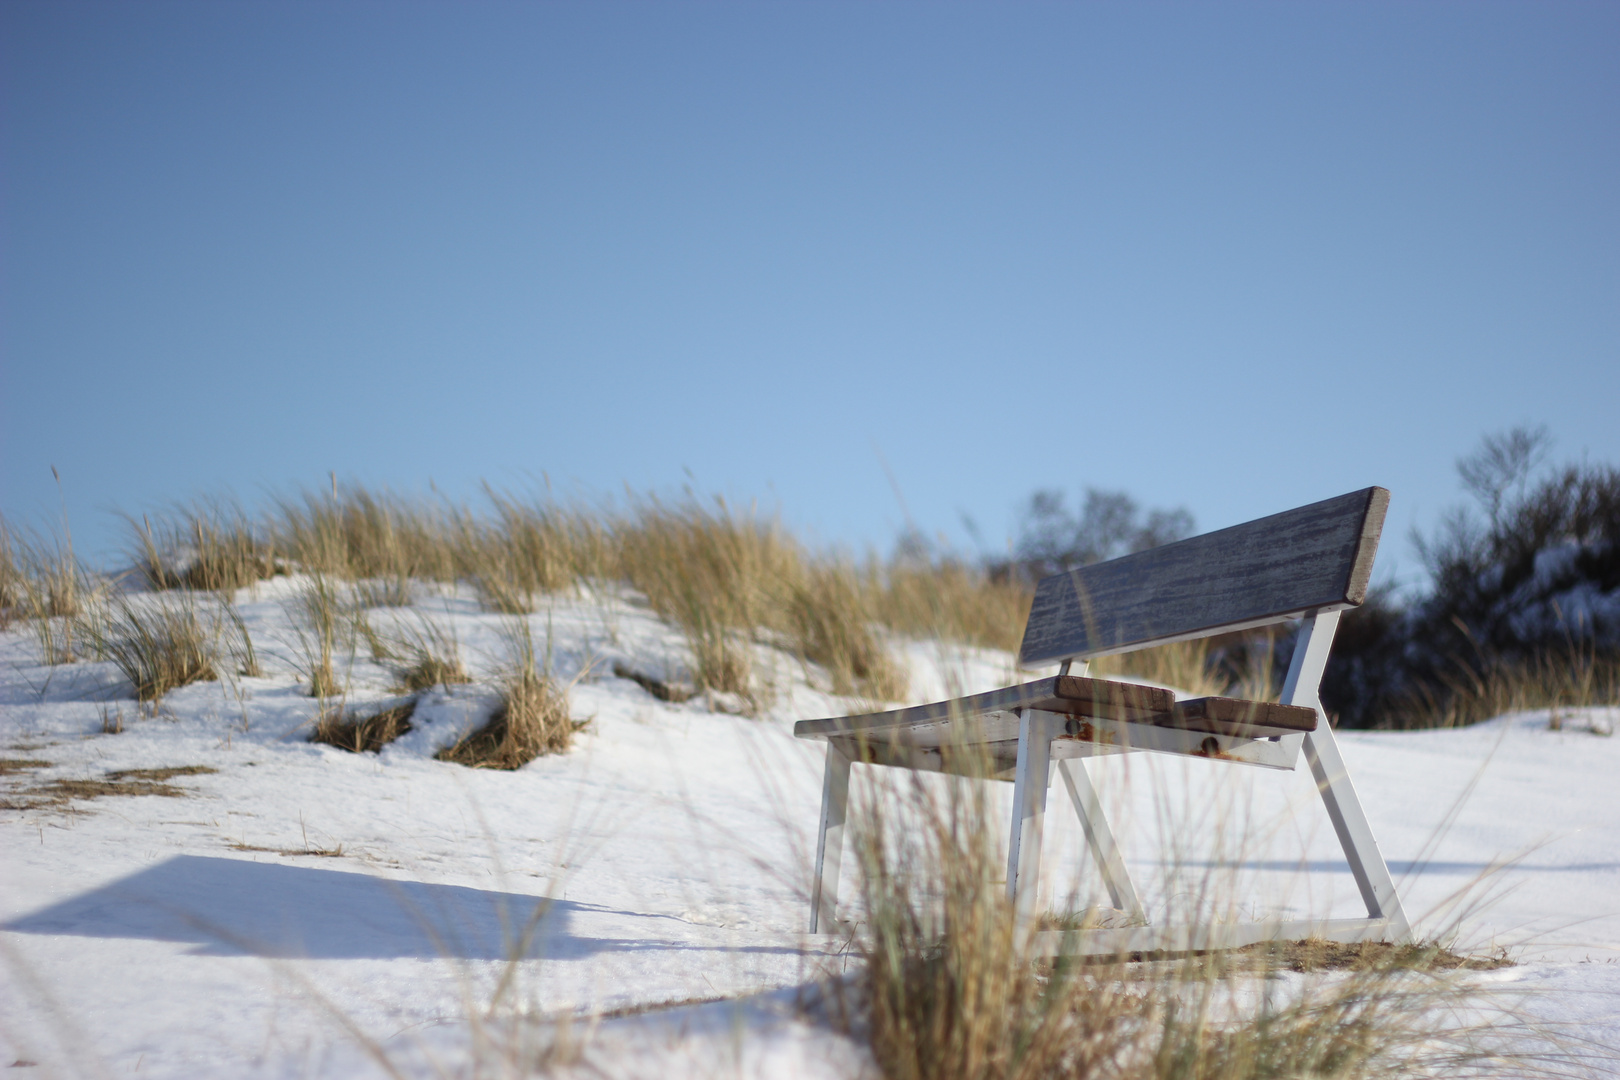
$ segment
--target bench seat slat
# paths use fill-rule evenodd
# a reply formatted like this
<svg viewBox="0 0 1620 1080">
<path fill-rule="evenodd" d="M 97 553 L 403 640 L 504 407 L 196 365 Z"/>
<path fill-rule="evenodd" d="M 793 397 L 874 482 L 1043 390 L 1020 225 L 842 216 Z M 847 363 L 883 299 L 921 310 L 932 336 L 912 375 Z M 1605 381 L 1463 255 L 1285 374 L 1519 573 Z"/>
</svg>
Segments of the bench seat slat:
<svg viewBox="0 0 1620 1080">
<path fill-rule="evenodd" d="M 1026 707 L 1067 715 L 1126 720 L 1146 720 L 1155 715 L 1169 712 L 1175 701 L 1171 691 L 1137 684 L 1072 676 L 1057 676 L 966 697 L 884 712 L 796 722 L 793 734 L 802 738 L 824 737 L 835 734 L 865 733 L 869 735 L 930 725 Z"/>
<path fill-rule="evenodd" d="M 1317 726 L 1317 713 L 1313 708 L 1215 696 L 1180 701 L 1174 706 L 1171 726 L 1192 730 L 1205 730 L 1222 734 L 1246 734 L 1251 731 L 1263 730 L 1266 735 L 1314 731 Z"/>
<path fill-rule="evenodd" d="M 985 745 L 1017 740 L 1018 723 L 1014 709 L 1033 709 L 1079 719 L 1106 719 L 1244 738 L 1266 738 L 1314 730 L 1318 719 L 1315 709 L 1215 696 L 1177 702 L 1170 690 L 1137 684 L 1071 676 L 1058 676 L 972 696 L 890 711 L 797 722 L 794 733 L 799 738 L 851 738 L 895 748 L 896 763 L 908 751 L 952 745 Z"/>
</svg>

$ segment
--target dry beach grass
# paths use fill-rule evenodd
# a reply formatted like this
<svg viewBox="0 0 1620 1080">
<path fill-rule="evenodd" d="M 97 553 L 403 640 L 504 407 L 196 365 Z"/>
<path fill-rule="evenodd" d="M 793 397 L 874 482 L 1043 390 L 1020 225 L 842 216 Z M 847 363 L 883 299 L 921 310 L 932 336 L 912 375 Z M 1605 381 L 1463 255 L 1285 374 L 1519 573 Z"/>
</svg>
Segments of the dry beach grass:
<svg viewBox="0 0 1620 1080">
<path fill-rule="evenodd" d="M 488 611 L 510 614 L 530 613 L 544 595 L 595 581 L 626 581 L 687 637 L 695 686 L 763 702 L 770 690 L 754 673 L 749 643 L 781 644 L 825 672 L 831 689 L 872 701 L 900 700 L 907 688 L 881 637 L 888 634 L 1006 650 L 1016 649 L 1032 595 L 1027 585 L 955 557 L 879 556 L 813 551 L 756 508 L 741 510 L 721 500 L 635 498 L 622 508 L 569 506 L 487 490 L 488 512 L 452 503 L 334 484 L 332 490 L 279 499 L 256 518 L 224 500 L 202 501 L 129 521 L 132 559 L 151 589 L 229 592 L 294 571 L 310 577 L 302 604 L 306 680 L 314 696 L 329 696 L 341 689 L 332 663 L 345 635 L 367 632 L 342 623 L 343 604 L 376 607 L 408 603 L 411 581 L 472 584 Z M 50 641 L 51 656 L 72 656 L 72 639 L 42 616 L 77 610 L 87 577 L 63 544 L 53 547 L 0 528 L 0 594 L 7 616 L 26 615 Z M 1128 674 L 1190 689 L 1213 687 L 1205 646 L 1194 642 L 1130 656 Z M 417 640 L 416 658 L 447 657 L 403 682 L 408 686 L 441 672 L 452 682 L 458 667 L 440 641 Z M 1098 673 L 1126 672 L 1118 661 L 1104 660 Z M 344 583 L 354 599 L 341 598 L 337 583 Z"/>
<path fill-rule="evenodd" d="M 1003 831 L 984 784 L 910 774 L 894 780 L 886 795 L 873 794 L 852 814 L 861 879 L 860 916 L 846 931 L 863 964 L 854 982 L 834 984 L 845 1024 L 868 1040 L 887 1080 L 1037 1080 L 1066 1077 L 1130 1080 L 1249 1080 L 1302 1077 L 1386 1078 L 1425 1075 L 1554 1075 L 1555 1065 L 1506 1053 L 1501 1034 L 1523 1026 L 1502 1001 L 1489 998 L 1467 975 L 1506 963 L 1502 957 L 1458 957 L 1434 941 L 1404 946 L 1284 942 L 1231 952 L 1163 957 L 1043 955 L 1018 925 L 1002 879 L 1005 856 L 994 838 Z"/>
<path fill-rule="evenodd" d="M 496 707 L 436 757 L 476 769 L 513 770 L 543 754 L 566 752 L 578 729 L 569 690 L 531 638 L 531 614 L 549 595 L 602 582 L 625 583 L 684 638 L 690 655 L 687 690 L 734 695 L 757 710 L 774 690 L 755 657 L 772 647 L 798 659 L 824 690 L 870 702 L 902 699 L 909 691 L 890 636 L 1015 649 L 1030 599 L 1027 588 L 962 561 L 814 552 L 770 518 L 717 501 L 633 502 L 624 510 L 566 508 L 490 492 L 488 513 L 351 487 L 281 501 L 256 519 L 227 504 L 204 504 L 131 527 L 149 595 L 105 589 L 63 549 L 25 543 L 0 530 L 0 596 L 9 615 L 30 620 L 45 657 L 99 656 L 117 663 L 139 700 L 153 702 L 189 682 L 257 668 L 251 639 L 228 599 L 234 590 L 281 575 L 296 575 L 286 605 L 299 634 L 299 677 L 319 708 L 312 738 L 352 752 L 375 751 L 408 731 L 419 695 L 470 680 L 452 629 L 404 606 L 425 584 L 470 584 L 485 612 L 512 619 L 500 671 L 480 671 Z M 848 944 L 863 963 L 841 1006 L 850 1029 L 869 1042 L 885 1077 L 965 1078 L 1086 1076 L 1136 1078 L 1384 1077 L 1484 1070 L 1490 1051 L 1460 1016 L 1474 999 L 1457 963 L 1434 942 L 1408 952 L 1359 950 L 1352 957 L 1324 944 L 1157 961 L 1036 957 L 1018 933 L 1004 895 L 1002 859 L 982 785 L 938 785 L 931 779 L 906 794 L 911 832 L 878 813 L 859 842 L 862 917 Z M 1546 698 L 1572 705 L 1616 698 L 1614 672 L 1580 664 L 1506 673 L 1476 694 L 1481 711 Z M 1127 674 L 1204 693 L 1231 689 L 1203 641 L 1164 647 L 1096 664 L 1097 674 Z M 362 646 L 394 672 L 407 703 L 346 709 L 344 668 Z M 62 801 L 120 794 L 185 795 L 169 778 L 131 774 L 35 786 L 29 798 Z M 1284 974 L 1326 971 L 1328 976 L 1270 995 Z M 1244 689 L 1258 698 L 1271 694 L 1269 670 Z M 1519 1061 L 1509 1070 L 1524 1076 L 1539 1066 Z M 640 675 L 648 690 L 675 684 Z"/>
<path fill-rule="evenodd" d="M 717 499 L 629 499 L 622 507 L 571 505 L 487 489 L 485 510 L 441 499 L 414 498 L 334 481 L 330 489 L 281 498 L 254 516 L 228 500 L 204 500 L 128 521 L 132 561 L 152 590 L 229 597 L 236 589 L 289 572 L 305 575 L 298 608 L 303 675 L 311 696 L 326 698 L 343 694 L 341 657 L 364 638 L 376 659 L 397 659 L 400 685 L 407 692 L 466 679 L 456 643 L 426 620 L 414 632 L 378 633 L 365 610 L 410 603 L 412 582 L 472 585 L 488 611 L 516 615 L 534 611 L 546 595 L 601 582 L 626 582 L 685 636 L 690 657 L 689 682 L 699 691 L 720 691 L 759 709 L 771 700 L 770 676 L 755 670 L 753 645 L 783 647 L 824 673 L 827 689 L 873 703 L 906 698 L 904 673 L 890 656 L 886 635 L 1014 651 L 1032 598 L 1025 582 L 958 558 L 904 551 L 889 559 L 812 550 L 785 530 L 775 517 Z M 191 623 L 202 606 L 183 601 L 162 615 L 138 613 L 74 558 L 70 534 L 48 540 L 0 521 L 0 618 L 27 620 L 46 663 L 65 663 L 85 654 L 117 658 L 146 700 L 209 672 L 208 658 Z M 1620 702 L 1620 667 L 1572 649 L 1570 654 L 1491 668 L 1482 676 L 1463 666 L 1443 697 L 1408 702 L 1403 727 L 1455 726 L 1516 709 Z M 1235 671 L 1220 666 L 1205 640 L 1097 660 L 1095 674 L 1130 676 L 1191 691 L 1265 698 L 1276 692 L 1269 648 L 1248 650 L 1258 661 Z M 258 665 L 245 628 L 209 624 L 202 636 L 229 637 L 235 666 L 250 674 Z"/>
</svg>

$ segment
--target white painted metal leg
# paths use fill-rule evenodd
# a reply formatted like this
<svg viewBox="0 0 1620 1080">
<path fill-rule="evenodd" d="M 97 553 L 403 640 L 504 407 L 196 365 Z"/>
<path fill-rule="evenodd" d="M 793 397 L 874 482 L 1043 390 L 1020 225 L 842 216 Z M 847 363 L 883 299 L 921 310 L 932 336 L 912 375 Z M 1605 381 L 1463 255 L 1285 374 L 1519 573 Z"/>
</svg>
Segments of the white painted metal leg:
<svg viewBox="0 0 1620 1080">
<path fill-rule="evenodd" d="M 1318 693 L 1339 618 L 1338 611 L 1305 617 L 1303 621 L 1280 697 L 1282 703 L 1316 708 L 1321 716 Z"/>
<path fill-rule="evenodd" d="M 1020 925 L 1027 925 L 1038 903 L 1038 889 L 1046 797 L 1050 776 L 1050 748 L 1055 732 L 1047 714 L 1027 708 L 1021 715 L 1014 797 L 1014 808 L 1009 847 L 1007 888 Z"/>
<path fill-rule="evenodd" d="M 1058 766 L 1084 831 L 1089 848 L 1103 877 L 1113 906 L 1141 920 L 1146 916 L 1127 870 L 1098 795 L 1082 759 L 1059 760 Z"/>
<path fill-rule="evenodd" d="M 829 739 L 824 774 L 824 787 L 815 864 L 813 870 L 809 924 L 809 933 L 835 933 L 837 929 L 837 901 L 842 850 L 845 829 L 851 760 Z"/>
<path fill-rule="evenodd" d="M 1388 920 L 1388 938 L 1397 942 L 1410 940 L 1411 932 L 1391 876 L 1347 772 L 1334 735 L 1319 700 L 1319 687 L 1340 613 L 1335 612 L 1306 618 L 1283 689 L 1282 703 L 1314 707 L 1318 717 L 1318 729 L 1304 736 L 1304 753 L 1370 918 Z"/>
<path fill-rule="evenodd" d="M 1389 920 L 1392 941 L 1402 942 L 1410 939 L 1410 929 L 1394 883 L 1340 755 L 1335 736 L 1323 719 L 1318 730 L 1307 735 L 1304 744 L 1305 755 L 1366 907 L 1369 918 Z"/>
</svg>

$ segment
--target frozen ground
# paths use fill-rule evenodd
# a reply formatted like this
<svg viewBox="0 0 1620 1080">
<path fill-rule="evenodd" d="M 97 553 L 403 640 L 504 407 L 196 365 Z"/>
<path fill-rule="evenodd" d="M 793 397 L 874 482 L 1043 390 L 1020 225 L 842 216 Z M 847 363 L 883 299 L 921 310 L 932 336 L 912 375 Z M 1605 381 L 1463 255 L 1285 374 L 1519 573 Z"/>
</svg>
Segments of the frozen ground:
<svg viewBox="0 0 1620 1080">
<path fill-rule="evenodd" d="M 612 670 L 615 660 L 657 677 L 678 677 L 684 665 L 681 640 L 627 594 L 571 596 L 528 618 L 535 641 L 572 688 L 573 715 L 591 720 L 571 752 L 504 773 L 435 762 L 431 754 L 488 714 L 490 673 L 504 663 L 510 620 L 480 612 L 472 597 L 420 590 L 413 610 L 372 612 L 376 626 L 428 617 L 452 633 L 481 684 L 428 694 L 407 736 L 373 756 L 305 742 L 317 704 L 299 688 L 300 645 L 290 614 L 300 581 L 280 578 L 238 598 L 266 676 L 192 685 L 167 696 L 158 717 L 136 716 L 128 685 L 110 664 L 39 665 L 35 640 L 22 626 L 0 636 L 0 757 L 50 763 L 0 775 L 13 803 L 51 781 L 100 779 L 119 771 L 203 765 L 216 771 L 170 778 L 185 797 L 116 795 L 0 812 L 0 1060 L 35 1063 L 38 1076 L 306 1076 L 471 1074 L 473 1062 L 543 1058 L 535 1028 L 512 1017 L 569 1015 L 586 1066 L 614 1075 L 858 1076 L 872 1068 L 860 1046 L 803 1017 L 794 989 L 845 964 L 834 947 L 801 935 L 821 769 L 820 746 L 791 739 L 792 720 L 847 711 L 814 671 L 765 646 L 754 657 L 776 696 L 761 718 L 710 710 L 717 702 L 663 703 Z M 1476 952 L 1506 948 L 1520 963 L 1489 977 L 1522 993 L 1523 1007 L 1602 1047 L 1620 1043 L 1620 741 L 1602 735 L 1620 716 L 1600 711 L 1566 716 L 1554 731 L 1546 713 L 1515 715 L 1463 731 L 1341 735 L 1345 755 L 1410 914 Z M 1354 889 L 1307 775 L 1137 754 L 1092 763 L 1150 912 L 1160 916 L 1212 881 L 1247 914 L 1358 914 Z M 1000 686 L 1015 675 L 1006 655 L 899 644 L 911 666 L 913 700 Z M 1055 907 L 1091 901 L 1078 826 L 1053 812 L 1045 879 Z M 349 705 L 391 698 L 389 670 L 362 658 L 347 673 Z M 103 735 L 104 716 L 122 711 L 126 730 Z M 652 1012 L 651 1004 L 742 999 Z M 1590 1063 L 1617 1076 L 1598 1049 Z"/>
</svg>

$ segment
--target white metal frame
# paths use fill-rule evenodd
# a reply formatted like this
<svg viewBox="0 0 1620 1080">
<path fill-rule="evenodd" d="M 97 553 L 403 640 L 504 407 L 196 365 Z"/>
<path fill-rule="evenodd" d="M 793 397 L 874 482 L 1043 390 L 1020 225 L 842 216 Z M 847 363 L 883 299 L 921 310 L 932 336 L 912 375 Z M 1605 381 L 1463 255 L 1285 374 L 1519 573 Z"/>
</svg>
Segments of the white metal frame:
<svg viewBox="0 0 1620 1080">
<path fill-rule="evenodd" d="M 1218 739 L 1223 756 L 1270 767 L 1292 769 L 1302 749 L 1367 910 L 1366 918 L 1146 926 L 1146 916 L 1082 758 L 1093 754 L 1147 750 L 1186 754 L 1199 752 L 1207 738 L 1204 734 L 1094 721 L 1101 739 L 1091 744 L 1063 743 L 1064 754 L 1056 763 L 1114 906 L 1142 925 L 1120 928 L 1035 933 L 1033 945 L 1044 953 L 1105 954 L 1160 951 L 1176 952 L 1239 947 L 1259 941 L 1319 937 L 1342 942 L 1373 940 L 1408 942 L 1412 934 L 1393 881 L 1351 781 L 1319 699 L 1319 688 L 1340 615 L 1336 612 L 1307 612 L 1281 694 L 1282 703 L 1314 708 L 1319 722 L 1313 732 L 1270 740 Z M 1047 793 L 1053 768 L 1053 741 L 1064 734 L 1065 716 L 1035 710 L 1020 713 L 1018 752 L 1014 783 L 1014 813 L 1009 836 L 1007 888 L 1021 926 L 1032 930 L 1038 902 L 1038 883 Z M 810 934 L 834 932 L 851 759 L 829 739 L 817 852 L 811 892 Z"/>
</svg>

